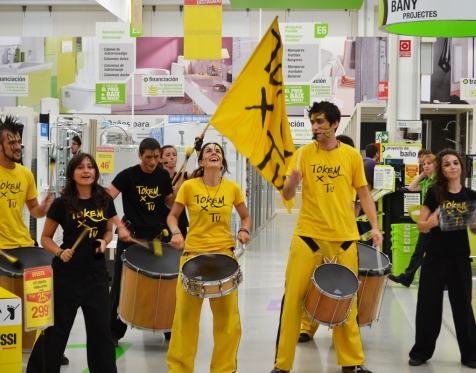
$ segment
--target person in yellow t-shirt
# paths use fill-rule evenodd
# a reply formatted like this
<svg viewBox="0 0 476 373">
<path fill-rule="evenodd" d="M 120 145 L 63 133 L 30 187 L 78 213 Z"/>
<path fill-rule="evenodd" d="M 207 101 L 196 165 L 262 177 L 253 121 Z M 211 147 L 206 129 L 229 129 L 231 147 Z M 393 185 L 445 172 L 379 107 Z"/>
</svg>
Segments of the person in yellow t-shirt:
<svg viewBox="0 0 476 373">
<path fill-rule="evenodd" d="M 294 154 L 288 170 L 288 178 L 283 189 L 283 196 L 287 201 L 295 196 L 299 184 L 302 179 L 302 203 L 291 245 L 286 272 L 285 286 L 276 345 L 276 352 L 273 373 L 285 373 L 292 370 L 296 347 L 300 332 L 301 313 L 309 283 L 316 267 L 324 263 L 324 258 L 333 259 L 339 264 L 348 268 L 357 276 L 358 272 L 357 241 L 359 237 L 352 203 L 356 192 L 372 227 L 371 235 L 376 245 L 381 245 L 382 235 L 379 229 L 375 206 L 367 186 L 362 159 L 358 151 L 339 142 L 334 135 L 340 121 L 340 111 L 334 104 L 327 102 L 314 103 L 309 110 L 309 117 L 312 125 L 314 142 L 303 147 L 301 151 Z M 364 355 L 357 318 L 357 306 L 354 298 L 346 323 L 332 327 L 333 339 L 337 357 L 337 364 L 342 366 L 343 373 L 371 373 L 364 365 Z"/>
<path fill-rule="evenodd" d="M 222 172 L 227 172 L 228 168 L 222 147 L 216 143 L 207 143 L 202 147 L 198 159 L 199 169 L 193 172 L 194 178 L 183 183 L 178 192 L 175 202 L 167 219 L 167 224 L 172 233 L 171 245 L 178 250 L 185 250 L 180 263 L 180 268 L 194 256 L 210 252 L 224 254 L 234 258 L 233 250 L 235 245 L 230 226 L 233 206 L 239 214 L 241 221 L 241 228 L 235 237 L 244 245 L 248 242 L 252 222 L 245 204 L 243 194 L 238 184 L 222 177 Z M 176 291 L 176 304 L 171 339 L 167 356 L 168 373 L 190 373 L 194 371 L 194 362 L 198 346 L 200 315 L 203 299 L 186 292 L 182 284 L 178 281 Z M 213 317 L 214 348 L 210 368 L 210 373 L 233 372 L 237 371 L 237 352 L 241 334 L 241 327 L 238 309 L 238 294 L 235 290 L 227 295 L 209 299 Z M 190 220 L 188 233 L 185 241 L 178 225 L 178 220 L 185 206 L 187 207 Z"/>
<path fill-rule="evenodd" d="M 32 238 L 27 227 L 22 218 L 22 213 L 25 203 L 32 217 L 40 218 L 45 216 L 54 198 L 49 194 L 39 205 L 38 198 L 38 194 L 32 172 L 22 165 L 20 163 L 22 159 L 22 153 L 20 131 L 23 125 L 18 122 L 11 116 L 7 116 L 2 120 L 0 120 L 0 212 L 0 223 L 1 227 L 0 232 L 0 249 L 9 249 L 34 246 L 35 242 Z"/>
</svg>

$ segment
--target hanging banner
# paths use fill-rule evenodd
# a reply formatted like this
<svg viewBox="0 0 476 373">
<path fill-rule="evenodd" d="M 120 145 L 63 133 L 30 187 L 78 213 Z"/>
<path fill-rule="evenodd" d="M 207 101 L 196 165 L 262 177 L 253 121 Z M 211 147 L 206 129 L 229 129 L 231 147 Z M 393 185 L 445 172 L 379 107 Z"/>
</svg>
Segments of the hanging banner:
<svg viewBox="0 0 476 373">
<path fill-rule="evenodd" d="M 476 23 L 474 15 L 476 12 L 476 2 L 473 0 L 454 0 L 450 2 L 446 0 L 380 0 L 379 13 L 379 30 L 391 33 L 403 35 L 437 37 L 472 37 L 476 28 Z"/>
<path fill-rule="evenodd" d="M 114 173 L 114 147 L 110 146 L 111 147 L 97 147 L 96 154 L 96 161 L 99 169 L 101 173 Z"/>
<path fill-rule="evenodd" d="M 221 60 L 222 38 L 222 0 L 184 0 L 184 58 L 187 60 Z"/>
</svg>

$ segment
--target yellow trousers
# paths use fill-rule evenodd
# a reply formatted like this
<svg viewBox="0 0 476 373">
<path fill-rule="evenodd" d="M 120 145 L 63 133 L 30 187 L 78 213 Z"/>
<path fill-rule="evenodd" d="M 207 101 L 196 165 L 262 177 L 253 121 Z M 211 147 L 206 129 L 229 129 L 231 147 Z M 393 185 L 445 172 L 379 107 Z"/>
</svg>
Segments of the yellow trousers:
<svg viewBox="0 0 476 373">
<path fill-rule="evenodd" d="M 331 242 L 313 239 L 319 248 L 315 253 L 299 236 L 294 236 L 292 241 L 287 265 L 285 289 L 280 319 L 276 349 L 275 366 L 282 370 L 292 370 L 296 346 L 299 337 L 302 315 L 302 308 L 310 280 L 316 267 L 323 263 L 325 257 L 332 260 L 337 254 L 337 263 L 349 268 L 358 276 L 358 260 L 356 243 L 352 242 L 346 250 L 341 248 L 342 242 Z M 332 328 L 334 345 L 336 350 L 337 364 L 343 366 L 363 365 L 364 361 L 364 355 L 357 318 L 357 308 L 355 297 L 346 323 Z"/>
<path fill-rule="evenodd" d="M 319 326 L 319 324 L 315 321 L 310 322 L 312 321 L 311 320 L 309 316 L 305 310 L 303 308 L 302 313 L 301 325 L 300 334 L 304 333 L 309 335 L 311 339 L 313 338 Z"/>
<path fill-rule="evenodd" d="M 192 373 L 194 369 L 194 362 L 198 346 L 200 317 L 202 305 L 204 299 L 187 293 L 179 279 L 176 290 L 176 304 L 171 336 L 167 357 L 168 373 Z M 238 306 L 238 291 L 235 290 L 228 295 L 216 298 L 208 298 L 213 315 L 213 329 L 214 345 L 210 368 L 210 373 L 234 373 L 237 369 L 237 355 L 238 347 L 241 336 L 241 327 Z M 189 253 L 188 257 L 182 256 L 180 264 L 180 269 L 186 261 L 195 255 Z M 226 250 L 225 254 L 233 257 L 232 250 Z"/>
</svg>

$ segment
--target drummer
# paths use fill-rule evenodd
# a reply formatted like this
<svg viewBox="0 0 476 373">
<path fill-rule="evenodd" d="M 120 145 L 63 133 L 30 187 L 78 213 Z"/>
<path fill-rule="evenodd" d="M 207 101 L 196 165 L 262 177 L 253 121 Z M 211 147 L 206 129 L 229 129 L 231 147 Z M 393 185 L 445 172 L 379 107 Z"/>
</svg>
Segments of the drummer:
<svg viewBox="0 0 476 373">
<path fill-rule="evenodd" d="M 222 147 L 216 143 L 207 143 L 202 148 L 199 155 L 199 168 L 195 170 L 193 179 L 185 181 L 179 191 L 175 202 L 166 221 L 172 232 L 171 245 L 178 250 L 184 249 L 184 254 L 181 259 L 181 268 L 187 259 L 198 254 L 214 252 L 232 256 L 235 244 L 230 225 L 232 210 L 234 205 L 241 219 L 241 228 L 237 234 L 237 238 L 243 245 L 248 242 L 252 222 L 245 204 L 243 194 L 238 184 L 222 177 L 222 172 L 229 172 Z M 190 373 L 194 371 L 194 362 L 198 346 L 200 316 L 203 298 L 188 294 L 179 281 L 176 291 L 176 306 L 167 361 L 170 373 Z M 210 305 L 213 315 L 214 346 L 211 364 L 215 372 L 235 372 L 237 368 L 237 352 L 241 334 L 241 327 L 238 309 L 238 292 L 234 291 L 227 295 L 210 299 Z M 185 241 L 178 225 L 178 219 L 186 205 L 190 219 L 190 228 Z"/>
<path fill-rule="evenodd" d="M 53 279 L 54 295 L 54 325 L 47 328 L 35 344 L 27 366 L 26 373 L 59 373 L 62 357 L 79 307 L 81 307 L 84 316 L 87 338 L 87 361 L 90 372 L 116 373 L 115 351 L 111 333 L 108 326 L 109 322 L 108 303 L 109 281 L 104 252 L 112 237 L 113 216 L 117 216 L 113 200 L 104 188 L 98 184 L 99 176 L 99 169 L 93 157 L 85 152 L 70 159 L 66 169 L 66 183 L 60 197 L 55 200 L 49 210 L 41 238 L 41 243 L 46 250 L 55 256 L 52 265 L 54 273 Z M 53 238 L 60 225 L 63 233 L 63 242 L 60 248 Z M 87 234 L 80 239 L 82 231 Z"/>
<path fill-rule="evenodd" d="M 356 190 L 362 206 L 372 226 L 371 234 L 375 244 L 379 245 L 382 241 L 382 236 L 378 226 L 375 204 L 367 186 L 362 159 L 358 151 L 338 141 L 335 135 L 341 117 L 339 109 L 334 104 L 327 102 L 314 103 L 309 110 L 309 116 L 312 126 L 314 142 L 303 147 L 301 151 L 294 154 L 288 171 L 289 176 L 283 190 L 284 197 L 288 200 L 295 197 L 298 186 L 302 179 L 302 204 L 292 242 L 286 271 L 285 288 L 278 332 L 275 361 L 272 373 L 289 372 L 293 367 L 296 345 L 299 337 L 302 307 L 308 286 L 315 267 L 323 263 L 324 259 L 335 260 L 358 274 L 358 263 L 356 241 L 359 237 L 352 202 Z M 343 373 L 371 373 L 364 365 L 364 355 L 357 318 L 357 307 L 354 299 L 347 322 L 333 328 L 333 338 L 337 356 L 337 364 L 342 366 Z"/>
<path fill-rule="evenodd" d="M 110 295 L 111 331 L 117 348 L 118 340 L 124 337 L 128 326 L 119 319 L 117 309 L 119 304 L 122 269 L 122 262 L 121 257 L 124 251 L 133 244 L 131 237 L 150 240 L 160 237 L 165 221 L 164 213 L 166 205 L 171 208 L 175 197 L 172 189 L 171 182 L 168 172 L 158 166 L 160 157 L 160 145 L 158 141 L 152 138 L 146 138 L 140 142 L 138 156 L 140 160 L 140 164 L 128 168 L 120 172 L 112 181 L 108 188 L 110 195 L 115 199 L 121 192 L 124 214 L 121 222 L 118 218 L 114 223 L 118 228 L 118 239 L 115 255 L 114 272 Z M 165 336 L 168 340 L 171 335 L 167 332 Z"/>
<path fill-rule="evenodd" d="M 0 231 L 0 249 L 11 249 L 21 247 L 28 247 L 37 246 L 22 218 L 22 213 L 25 203 L 32 217 L 41 218 L 45 216 L 54 198 L 49 193 L 39 205 L 37 198 L 39 194 L 36 188 L 34 177 L 31 171 L 21 164 L 22 158 L 22 150 L 20 132 L 23 128 L 23 125 L 15 120 L 12 116 L 7 116 L 0 120 L 0 178 L 1 182 L 0 193 L 0 223 L 2 228 Z"/>
</svg>

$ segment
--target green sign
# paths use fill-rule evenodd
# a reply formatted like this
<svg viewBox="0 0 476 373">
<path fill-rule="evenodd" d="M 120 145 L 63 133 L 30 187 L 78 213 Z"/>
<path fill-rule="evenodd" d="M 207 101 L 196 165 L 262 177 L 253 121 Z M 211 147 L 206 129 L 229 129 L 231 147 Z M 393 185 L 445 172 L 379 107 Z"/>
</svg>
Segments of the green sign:
<svg viewBox="0 0 476 373">
<path fill-rule="evenodd" d="M 315 24 L 314 27 L 314 37 L 317 38 L 323 38 L 327 36 L 329 31 L 329 29 L 328 24 L 320 23 L 322 24 Z"/>
<path fill-rule="evenodd" d="M 143 35 L 142 31 L 137 30 L 132 27 L 132 23 L 130 26 L 130 35 L 131 39 L 133 37 L 139 37 Z M 143 30 L 143 27 L 142 28 Z"/>
<path fill-rule="evenodd" d="M 389 136 L 388 135 L 388 131 L 383 131 L 379 132 L 375 132 L 375 142 L 378 143 L 388 143 Z"/>
<path fill-rule="evenodd" d="M 359 10 L 362 6 L 364 0 L 341 0 L 337 1 L 321 0 L 298 0 L 300 1 L 292 0 L 230 0 L 231 5 L 235 9 L 245 8 L 259 9 L 261 8 L 266 9 L 270 8 L 275 9 L 340 9 Z"/>
<path fill-rule="evenodd" d="M 310 85 L 285 85 L 285 102 L 286 106 L 310 106 Z"/>
<path fill-rule="evenodd" d="M 119 83 L 108 83 L 106 84 L 96 84 L 96 104 L 126 104 L 126 93 L 125 84 Z"/>
</svg>

